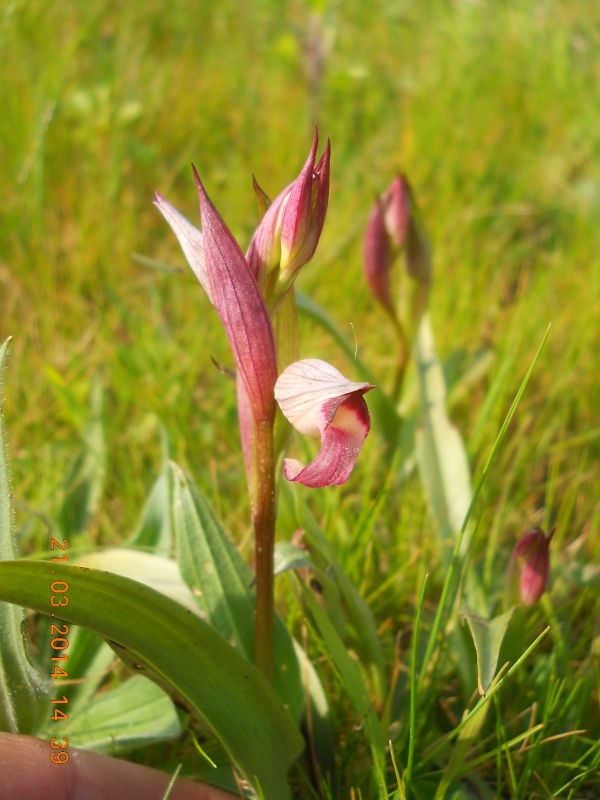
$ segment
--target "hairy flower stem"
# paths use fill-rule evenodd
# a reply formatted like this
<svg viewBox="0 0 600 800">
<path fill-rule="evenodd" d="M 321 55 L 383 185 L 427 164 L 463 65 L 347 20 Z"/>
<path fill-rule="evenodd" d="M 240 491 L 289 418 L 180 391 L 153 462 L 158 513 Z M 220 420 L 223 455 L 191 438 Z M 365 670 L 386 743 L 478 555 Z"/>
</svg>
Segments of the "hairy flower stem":
<svg viewBox="0 0 600 800">
<path fill-rule="evenodd" d="M 273 422 L 264 420 L 256 422 L 256 453 L 258 468 L 256 494 L 252 512 L 255 537 L 256 609 L 255 616 L 255 664 L 272 683 L 274 666 L 274 548 L 276 513 L 275 472 Z"/>
</svg>

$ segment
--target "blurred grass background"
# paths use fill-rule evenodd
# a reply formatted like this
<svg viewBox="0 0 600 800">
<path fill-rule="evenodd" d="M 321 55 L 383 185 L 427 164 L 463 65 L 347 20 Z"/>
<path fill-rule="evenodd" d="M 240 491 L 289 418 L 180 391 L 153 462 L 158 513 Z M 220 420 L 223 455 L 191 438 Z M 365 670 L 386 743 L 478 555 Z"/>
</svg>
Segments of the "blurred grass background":
<svg viewBox="0 0 600 800">
<path fill-rule="evenodd" d="M 57 517 L 66 474 L 89 418 L 88 401 L 94 374 L 103 379 L 108 483 L 89 535 L 103 544 L 118 542 L 132 530 L 161 461 L 161 425 L 168 431 L 174 457 L 190 469 L 235 538 L 248 536 L 233 387 L 209 359 L 231 364 L 224 333 L 194 277 L 151 270 L 132 259 L 133 252 L 184 267 L 178 245 L 151 202 L 157 188 L 194 221 L 199 217 L 189 163 L 193 160 L 215 204 L 244 248 L 257 222 L 251 173 L 271 197 L 295 177 L 308 152 L 315 122 L 332 143 L 332 187 L 327 223 L 316 257 L 300 276 L 299 287 L 329 311 L 351 338 L 353 325 L 360 354 L 385 385 L 394 362 L 392 331 L 364 289 L 361 262 L 362 232 L 374 197 L 402 168 L 411 178 L 433 243 L 435 272 L 431 308 L 440 357 L 467 365 L 482 349 L 494 352 L 494 366 L 453 401 L 451 411 L 467 442 L 477 475 L 548 324 L 552 325 L 549 341 L 484 491 L 478 519 L 489 579 L 497 568 L 498 547 L 532 524 L 559 527 L 553 545 L 558 564 L 599 562 L 600 350 L 600 6 L 592 0 L 568 0 L 319 2 L 147 0 L 140 2 L 5 0 L 0 4 L 0 160 L 4 177 L 0 203 L 0 337 L 14 336 L 5 383 L 6 413 L 19 531 L 25 544 L 44 518 Z M 412 598 L 421 580 L 428 525 L 423 502 L 405 490 L 390 498 L 381 525 L 387 550 L 374 567 L 358 559 L 350 523 L 337 520 L 340 553 L 367 595 L 387 576 L 386 588 L 403 571 L 412 578 L 370 598 L 387 615 Z M 328 498 L 311 495 L 324 513 L 342 497 L 371 490 L 383 444 L 374 431 L 349 488 Z M 302 354 L 329 358 L 350 375 L 352 368 L 319 329 L 304 323 Z M 598 607 L 591 590 L 581 596 L 572 625 L 588 648 Z"/>
</svg>

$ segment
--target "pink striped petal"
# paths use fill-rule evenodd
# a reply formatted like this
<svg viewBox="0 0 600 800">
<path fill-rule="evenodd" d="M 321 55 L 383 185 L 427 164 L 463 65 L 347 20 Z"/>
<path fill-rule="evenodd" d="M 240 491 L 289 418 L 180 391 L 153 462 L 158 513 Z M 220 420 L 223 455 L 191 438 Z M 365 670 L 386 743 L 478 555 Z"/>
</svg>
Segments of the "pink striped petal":
<svg viewBox="0 0 600 800">
<path fill-rule="evenodd" d="M 275 386 L 275 397 L 284 415 L 297 430 L 309 436 L 321 438 L 321 449 L 313 462 L 306 466 L 294 459 L 284 459 L 284 475 L 287 479 L 314 488 L 344 484 L 351 473 L 357 456 L 368 434 L 370 427 L 370 417 L 363 395 L 374 387 L 367 383 L 354 383 L 328 363 L 317 359 L 309 359 L 293 363 L 280 375 Z"/>
<path fill-rule="evenodd" d="M 202 232 L 196 228 L 173 206 L 157 192 L 154 201 L 177 237 L 187 259 L 216 310 L 226 331 L 236 363 L 239 377 L 244 385 L 244 394 L 255 420 L 272 420 L 275 412 L 273 389 L 277 375 L 275 343 L 271 320 L 258 285 L 238 244 L 207 195 L 194 168 L 194 175 L 199 196 L 202 227 Z"/>
<path fill-rule="evenodd" d="M 198 175 L 193 169 L 199 196 L 205 258 L 209 292 L 227 334 L 255 420 L 273 420 L 275 411 L 273 389 L 277 374 L 275 342 L 271 321 L 264 301 L 255 279 L 238 244 L 206 193 Z"/>
<path fill-rule="evenodd" d="M 176 208 L 157 192 L 154 199 L 154 203 L 167 221 L 177 238 L 188 262 L 212 303 L 209 284 L 206 272 L 202 232 L 193 226 Z"/>
</svg>

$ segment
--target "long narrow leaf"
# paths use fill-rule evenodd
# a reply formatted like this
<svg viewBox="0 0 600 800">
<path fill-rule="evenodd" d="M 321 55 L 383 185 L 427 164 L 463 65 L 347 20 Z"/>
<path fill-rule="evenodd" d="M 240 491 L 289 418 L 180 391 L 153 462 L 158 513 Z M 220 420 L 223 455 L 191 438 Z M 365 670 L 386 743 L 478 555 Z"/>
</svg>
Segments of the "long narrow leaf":
<svg viewBox="0 0 600 800">
<path fill-rule="evenodd" d="M 65 621 L 86 627 L 109 641 L 128 663 L 163 687 L 211 727 L 243 774 L 255 788 L 260 787 L 266 800 L 284 800 L 290 796 L 286 778 L 287 771 L 303 748 L 302 738 L 275 692 L 259 671 L 243 658 L 205 622 L 184 607 L 141 584 L 110 573 L 49 562 L 13 561 L 0 563 L 0 599 L 30 607 L 43 614 L 55 614 Z M 68 586 L 68 593 L 52 595 L 50 586 L 54 581 L 64 581 Z M 68 604 L 52 610 L 50 596 L 68 598 Z"/>
<path fill-rule="evenodd" d="M 422 480 L 443 547 L 446 563 L 450 560 L 456 536 L 461 530 L 472 496 L 470 475 L 466 450 L 460 433 L 448 418 L 446 410 L 446 386 L 442 368 L 437 358 L 431 326 L 427 314 L 422 318 L 419 330 L 416 351 L 416 357 L 421 395 L 422 425 L 417 432 L 416 453 Z M 462 538 L 462 552 L 468 547 L 468 535 Z"/>
</svg>

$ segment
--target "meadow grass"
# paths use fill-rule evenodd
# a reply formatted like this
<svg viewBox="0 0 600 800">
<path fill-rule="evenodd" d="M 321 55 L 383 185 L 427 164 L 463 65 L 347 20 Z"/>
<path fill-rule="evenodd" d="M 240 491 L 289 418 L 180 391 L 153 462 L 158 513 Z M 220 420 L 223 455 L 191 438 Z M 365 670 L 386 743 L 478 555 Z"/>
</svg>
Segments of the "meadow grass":
<svg viewBox="0 0 600 800">
<path fill-rule="evenodd" d="M 172 457 L 192 473 L 231 536 L 250 559 L 250 536 L 233 386 L 210 361 L 232 364 L 225 338 L 212 310 L 151 201 L 157 188 L 194 221 L 198 219 L 190 161 L 240 243 L 247 243 L 257 221 L 251 174 L 272 197 L 296 175 L 306 155 L 315 122 L 332 143 L 332 182 L 327 224 L 316 256 L 300 277 L 299 288 L 331 313 L 385 389 L 391 386 L 394 357 L 392 331 L 365 289 L 360 244 L 371 203 L 400 169 L 410 175 L 434 247 L 434 283 L 429 311 L 449 383 L 449 413 L 465 438 L 475 482 L 548 324 L 549 338 L 475 507 L 472 563 L 478 565 L 491 614 L 502 596 L 504 569 L 517 536 L 531 526 L 558 527 L 552 546 L 553 574 L 550 591 L 523 619 L 523 651 L 548 624 L 552 630 L 495 700 L 480 740 L 465 758 L 463 769 L 505 798 L 592 797 L 600 790 L 598 693 L 600 457 L 600 257 L 600 109 L 598 105 L 600 8 L 593 2 L 414 2 L 278 3 L 273 0 L 203 2 L 71 3 L 7 0 L 0 6 L 0 159 L 5 180 L 0 202 L 0 339 L 14 336 L 4 387 L 19 544 L 25 554 L 44 546 L 47 520 L 58 518 L 67 476 L 89 419 L 89 398 L 95 375 L 102 379 L 107 478 L 94 515 L 82 537 L 99 546 L 119 544 L 133 530 L 162 459 L 161 430 L 168 435 Z M 338 558 L 376 615 L 388 662 L 399 674 L 391 712 L 399 769 L 407 765 L 411 631 L 425 573 L 430 573 L 420 623 L 428 631 L 444 579 L 444 569 L 417 475 L 403 480 L 386 470 L 382 437 L 374 429 L 346 488 L 302 495 L 327 530 Z M 440 776 L 451 745 L 428 762 L 427 752 L 460 722 L 473 655 L 448 641 L 438 644 L 435 666 L 419 705 L 414 742 L 414 774 Z M 334 704 L 342 785 L 368 795 L 369 753 L 339 675 L 323 670 Z M 302 356 L 327 358 L 348 374 L 353 370 L 330 337 L 308 319 L 302 322 Z M 280 585 L 280 608 L 296 630 L 302 619 L 289 588 Z M 161 767 L 178 758 L 156 747 L 142 757 Z M 173 273 L 140 265 L 135 252 L 183 270 Z M 485 353 L 494 357 L 468 384 L 459 380 Z M 279 535 L 290 538 L 284 512 Z"/>
</svg>

